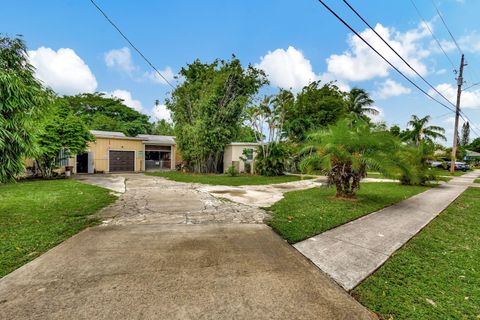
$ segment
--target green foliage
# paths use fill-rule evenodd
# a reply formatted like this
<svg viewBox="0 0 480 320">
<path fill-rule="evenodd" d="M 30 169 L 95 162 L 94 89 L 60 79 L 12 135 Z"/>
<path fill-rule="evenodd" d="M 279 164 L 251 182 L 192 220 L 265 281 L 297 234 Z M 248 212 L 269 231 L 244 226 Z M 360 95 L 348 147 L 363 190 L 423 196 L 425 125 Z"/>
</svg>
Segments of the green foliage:
<svg viewBox="0 0 480 320">
<path fill-rule="evenodd" d="M 392 135 L 398 137 L 400 137 L 401 133 L 401 129 L 398 125 L 394 125 L 392 126 L 391 126 L 389 130 Z"/>
<path fill-rule="evenodd" d="M 66 96 L 63 99 L 74 114 L 82 119 L 89 129 L 93 130 L 118 131 L 130 136 L 147 133 L 152 131 L 152 125 L 149 121 L 149 117 L 125 105 L 122 99 L 105 97 L 103 93 L 87 93 L 74 96 Z"/>
<path fill-rule="evenodd" d="M 0 184 L 13 180 L 25 171 L 24 160 L 35 152 L 35 138 L 38 127 L 35 122 L 41 115 L 48 101 L 48 97 L 41 84 L 34 76 L 34 68 L 28 63 L 26 46 L 23 40 L 19 38 L 0 37 Z"/>
<path fill-rule="evenodd" d="M 170 123 L 164 119 L 162 119 L 153 124 L 153 128 L 151 132 L 151 134 L 157 135 L 161 135 L 172 136 L 175 134 L 174 131 L 174 126 Z"/>
<path fill-rule="evenodd" d="M 268 223 L 279 234 L 290 243 L 294 243 L 316 235 L 360 217 L 401 201 L 426 190 L 426 187 L 404 186 L 392 182 L 380 183 L 364 183 L 357 195 L 357 199 L 354 201 L 335 198 L 335 189 L 323 187 L 285 193 L 284 198 L 268 209 L 272 212 L 272 218 Z"/>
<path fill-rule="evenodd" d="M 86 227 L 96 224 L 98 220 L 91 217 L 95 212 L 113 202 L 116 198 L 109 190 L 71 180 L 39 180 L 37 181 L 25 181 L 20 183 L 0 185 L 0 278 L 17 268 L 34 259 L 40 255 Z"/>
<path fill-rule="evenodd" d="M 56 165 L 60 151 L 64 150 L 66 156 L 79 154 L 85 151 L 89 142 L 94 140 L 94 136 L 90 134 L 88 129 L 80 118 L 74 115 L 66 105 L 65 101 L 61 99 L 57 99 L 49 111 L 49 116 L 44 120 L 42 129 L 39 134 L 38 145 L 39 147 L 35 157 L 43 178 L 50 178 Z"/>
<path fill-rule="evenodd" d="M 230 166 L 229 166 L 225 172 L 226 175 L 232 177 L 236 177 L 238 174 L 238 172 L 236 168 L 234 168 L 236 167 L 232 165 Z"/>
<path fill-rule="evenodd" d="M 459 143 L 460 145 L 465 147 L 469 145 L 470 141 L 470 126 L 469 122 L 467 122 L 463 124 L 462 127 L 461 135 Z"/>
<path fill-rule="evenodd" d="M 174 181 L 215 185 L 239 186 L 244 185 L 262 185 L 280 183 L 295 181 L 313 178 L 311 177 L 304 177 L 288 175 L 280 176 L 272 176 L 268 177 L 264 176 L 240 174 L 234 178 L 224 174 L 202 174 L 184 173 L 176 171 L 167 171 L 165 172 L 147 172 L 146 175 L 163 177 Z"/>
<path fill-rule="evenodd" d="M 387 132 L 383 131 L 372 131 L 369 124 L 359 119 L 354 125 L 349 119 L 343 119 L 325 129 L 311 134 L 304 150 L 310 151 L 310 155 L 301 162 L 301 170 L 311 170 L 320 167 L 327 174 L 329 183 L 335 185 L 337 192 L 336 197 L 353 198 L 360 187 L 360 180 L 366 176 L 367 169 L 377 171 L 387 176 L 392 175 L 392 171 L 398 167 L 395 155 L 401 146 L 399 140 Z"/>
<path fill-rule="evenodd" d="M 319 80 L 303 88 L 294 101 L 291 100 L 282 104 L 284 115 L 284 126 L 283 130 L 290 141 L 295 142 L 300 142 L 305 140 L 309 132 L 323 128 L 330 124 L 334 123 L 346 114 L 347 103 L 344 98 L 345 94 L 333 83 L 328 83 L 321 86 Z"/>
<path fill-rule="evenodd" d="M 255 160 L 254 168 L 256 173 L 265 176 L 274 176 L 283 175 L 287 166 L 287 163 L 289 159 L 290 151 L 288 147 L 285 143 L 281 142 L 273 142 L 259 146 Z"/>
<path fill-rule="evenodd" d="M 425 185 L 430 181 L 434 181 L 438 180 L 437 171 L 432 169 L 428 161 L 434 160 L 434 144 L 422 141 L 418 146 L 406 145 L 397 153 L 399 174 L 401 183 L 407 185 Z"/>
<path fill-rule="evenodd" d="M 437 126 L 427 126 L 432 117 L 426 116 L 422 118 L 417 117 L 416 115 L 412 115 L 411 120 L 407 123 L 410 128 L 403 133 L 403 138 L 407 141 L 413 142 L 418 146 L 422 140 L 428 141 L 433 143 L 435 139 L 440 139 L 446 141 L 446 137 L 444 136 L 445 130 L 444 128 Z"/>
<path fill-rule="evenodd" d="M 468 147 L 468 149 L 476 152 L 480 152 L 480 137 L 477 137 L 472 141 Z"/>
<path fill-rule="evenodd" d="M 249 126 L 247 126 L 243 125 L 239 128 L 237 136 L 233 139 L 233 141 L 242 142 L 258 142 L 257 137 L 253 128 Z M 261 140 L 264 137 L 260 137 Z"/>
<path fill-rule="evenodd" d="M 364 121 L 369 122 L 368 114 L 373 115 L 378 115 L 379 111 L 377 109 L 370 107 L 375 103 L 370 97 L 367 91 L 363 89 L 358 88 L 354 88 L 347 94 L 347 116 L 355 121 L 359 119 Z"/>
<path fill-rule="evenodd" d="M 203 63 L 197 60 L 181 69 L 180 74 L 184 80 L 172 93 L 171 99 L 167 100 L 167 107 L 171 111 L 173 120 L 175 124 L 176 141 L 184 162 L 197 173 L 219 172 L 222 166 L 224 147 L 238 137 L 246 107 L 258 91 L 267 81 L 263 72 L 250 66 L 243 68 L 239 60 L 234 57 L 230 61 L 216 60 L 210 64 Z"/>
</svg>

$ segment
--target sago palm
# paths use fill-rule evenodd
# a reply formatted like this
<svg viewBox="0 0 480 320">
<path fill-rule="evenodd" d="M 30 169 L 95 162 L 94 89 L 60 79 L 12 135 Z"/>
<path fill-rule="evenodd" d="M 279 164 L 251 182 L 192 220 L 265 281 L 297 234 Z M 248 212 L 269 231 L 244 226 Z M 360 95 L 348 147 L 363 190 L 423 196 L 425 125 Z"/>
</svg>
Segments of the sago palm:
<svg viewBox="0 0 480 320">
<path fill-rule="evenodd" d="M 306 171 L 319 167 L 327 174 L 329 184 L 336 186 L 336 197 L 347 198 L 353 198 L 360 187 L 360 182 L 362 178 L 366 177 L 367 169 L 378 171 L 388 176 L 397 171 L 397 165 L 395 155 L 401 146 L 400 141 L 387 132 L 377 131 L 372 131 L 369 125 L 364 121 L 360 120 L 353 124 L 347 119 L 343 119 L 324 130 L 311 134 L 304 152 L 310 152 L 301 163 L 301 170 Z"/>
<path fill-rule="evenodd" d="M 436 139 L 440 139 L 446 141 L 445 133 L 445 129 L 441 127 L 437 126 L 429 126 L 427 125 L 432 118 L 428 115 L 420 119 L 417 115 L 412 115 L 411 120 L 407 124 L 410 128 L 407 132 L 407 136 L 406 138 L 414 142 L 416 146 L 419 146 L 421 141 L 424 140 L 432 142 Z"/>
</svg>

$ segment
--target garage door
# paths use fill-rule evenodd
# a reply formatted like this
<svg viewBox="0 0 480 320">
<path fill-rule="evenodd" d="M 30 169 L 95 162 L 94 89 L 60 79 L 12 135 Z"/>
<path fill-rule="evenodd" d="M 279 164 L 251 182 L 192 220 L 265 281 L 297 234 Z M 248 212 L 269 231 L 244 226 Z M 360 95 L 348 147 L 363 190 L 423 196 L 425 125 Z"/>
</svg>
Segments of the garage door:
<svg viewBox="0 0 480 320">
<path fill-rule="evenodd" d="M 135 151 L 109 151 L 109 172 L 130 171 L 135 171 Z"/>
</svg>

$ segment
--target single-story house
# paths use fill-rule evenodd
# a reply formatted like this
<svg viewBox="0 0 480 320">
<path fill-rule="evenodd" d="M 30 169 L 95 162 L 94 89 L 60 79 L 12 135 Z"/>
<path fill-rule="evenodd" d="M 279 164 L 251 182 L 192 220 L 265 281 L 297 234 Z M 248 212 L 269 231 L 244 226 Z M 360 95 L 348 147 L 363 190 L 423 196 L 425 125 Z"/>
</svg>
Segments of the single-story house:
<svg viewBox="0 0 480 320">
<path fill-rule="evenodd" d="M 257 150 L 261 143 L 232 142 L 226 146 L 224 153 L 224 173 L 230 166 L 234 166 L 238 172 L 245 173 L 253 173 L 254 169 L 254 164 L 257 152 Z"/>
<path fill-rule="evenodd" d="M 480 154 L 479 152 L 471 151 L 467 150 L 466 153 L 465 159 L 463 159 L 467 161 L 476 160 L 480 160 Z"/>
<path fill-rule="evenodd" d="M 77 155 L 66 164 L 72 166 L 74 173 L 121 172 L 141 172 L 153 170 L 170 170 L 175 169 L 176 161 L 176 145 L 174 137 L 170 136 L 150 135 L 139 135 L 135 137 L 129 137 L 120 132 L 114 132 L 91 130 L 96 139 L 94 142 L 90 142 L 86 153 Z"/>
</svg>

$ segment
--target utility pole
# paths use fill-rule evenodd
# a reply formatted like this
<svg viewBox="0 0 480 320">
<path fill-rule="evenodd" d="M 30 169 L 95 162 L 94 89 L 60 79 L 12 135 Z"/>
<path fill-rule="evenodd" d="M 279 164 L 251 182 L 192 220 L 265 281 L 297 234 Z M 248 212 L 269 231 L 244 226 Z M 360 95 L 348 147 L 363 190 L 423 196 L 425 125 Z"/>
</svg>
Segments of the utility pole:
<svg viewBox="0 0 480 320">
<path fill-rule="evenodd" d="M 457 80 L 457 94 L 456 107 L 455 122 L 454 135 L 452 151 L 450 171 L 451 175 L 454 175 L 455 171 L 456 154 L 458 142 L 458 128 L 459 124 L 460 108 L 461 94 L 462 90 L 461 90 L 463 83 L 463 69 L 465 65 L 464 62 L 464 54 L 462 54 L 461 59 L 459 73 Z"/>
</svg>

